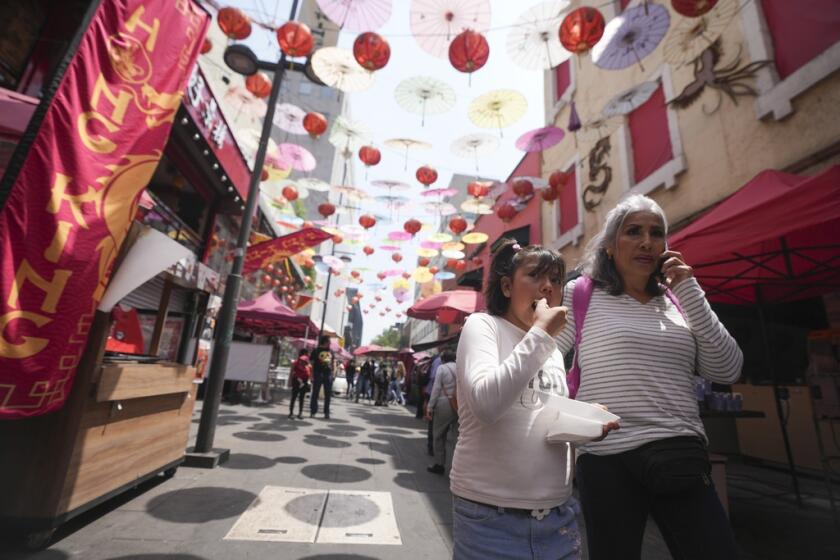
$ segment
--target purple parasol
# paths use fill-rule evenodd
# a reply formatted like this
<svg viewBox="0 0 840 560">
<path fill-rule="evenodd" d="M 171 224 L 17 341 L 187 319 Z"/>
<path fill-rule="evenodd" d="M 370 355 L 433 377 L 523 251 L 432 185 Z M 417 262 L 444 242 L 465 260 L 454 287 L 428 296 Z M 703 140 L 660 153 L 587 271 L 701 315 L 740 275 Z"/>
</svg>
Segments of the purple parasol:
<svg viewBox="0 0 840 560">
<path fill-rule="evenodd" d="M 283 143 L 278 145 L 278 155 L 280 160 L 284 161 L 290 165 L 295 169 L 301 171 L 309 171 L 315 168 L 316 164 L 316 159 L 310 152 L 301 146 L 293 144 Z"/>
<path fill-rule="evenodd" d="M 317 0 L 318 5 L 325 15 L 338 25 L 343 30 L 358 32 L 372 31 L 382 26 L 391 17 L 392 5 L 391 0 Z"/>
<path fill-rule="evenodd" d="M 644 70 L 640 60 L 653 52 L 668 32 L 670 21 L 668 9 L 658 4 L 647 4 L 643 6 L 637 6 L 628 9 L 623 13 L 609 22 L 605 29 L 602 39 L 592 48 L 592 59 L 594 64 L 602 69 L 620 70 L 637 63 Z"/>
<path fill-rule="evenodd" d="M 582 128 L 582 124 L 576 108 L 575 102 L 573 100 L 570 105 L 570 111 L 568 129 L 573 132 L 576 132 Z"/>
<path fill-rule="evenodd" d="M 534 129 L 524 134 L 518 138 L 515 144 L 518 149 L 527 152 L 540 152 L 559 143 L 564 138 L 565 133 L 561 128 L 553 126 L 547 126 L 540 128 Z"/>
</svg>

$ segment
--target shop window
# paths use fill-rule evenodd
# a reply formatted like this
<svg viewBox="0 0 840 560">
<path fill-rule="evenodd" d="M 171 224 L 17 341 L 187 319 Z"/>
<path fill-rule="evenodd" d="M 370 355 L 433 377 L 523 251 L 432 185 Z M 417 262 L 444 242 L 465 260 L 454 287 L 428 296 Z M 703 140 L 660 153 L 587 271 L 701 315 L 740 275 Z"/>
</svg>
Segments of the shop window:
<svg viewBox="0 0 840 560">
<path fill-rule="evenodd" d="M 564 170 L 570 175 L 568 182 L 561 191 L 558 200 L 553 204 L 556 208 L 556 218 L 550 221 L 554 224 L 553 244 L 554 248 L 560 249 L 570 244 L 577 244 L 583 234 L 580 174 L 578 169 L 579 159 L 575 157 L 560 168 Z"/>
<path fill-rule="evenodd" d="M 631 138 L 633 157 L 634 182 L 639 183 L 673 158 L 673 153 L 670 140 L 664 95 L 661 85 L 650 98 L 628 116 L 628 126 Z"/>
<path fill-rule="evenodd" d="M 788 0 L 761 0 L 756 2 L 746 2 L 740 10 L 742 26 L 751 61 L 773 60 L 775 64 L 757 72 L 756 86 L 760 94 L 756 101 L 756 110 L 758 118 L 765 118 L 771 115 L 777 120 L 785 117 L 794 110 L 790 101 L 840 68 L 840 21 L 837 17 L 837 0 L 810 0 L 806 2 L 792 2 Z"/>
</svg>

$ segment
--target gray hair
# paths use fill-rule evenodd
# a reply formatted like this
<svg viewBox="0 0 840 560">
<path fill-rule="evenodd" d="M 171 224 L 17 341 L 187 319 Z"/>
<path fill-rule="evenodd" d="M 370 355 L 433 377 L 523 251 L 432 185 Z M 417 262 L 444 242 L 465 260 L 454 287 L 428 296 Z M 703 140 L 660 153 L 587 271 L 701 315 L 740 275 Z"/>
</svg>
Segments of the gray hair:
<svg viewBox="0 0 840 560">
<path fill-rule="evenodd" d="M 622 200 L 607 214 L 605 222 L 601 230 L 588 242 L 583 256 L 577 268 L 582 274 L 591 278 L 595 284 L 612 295 L 618 295 L 624 293 L 624 283 L 612 260 L 607 253 L 607 249 L 615 247 L 618 234 L 627 216 L 637 212 L 649 212 L 655 214 L 661 219 L 667 236 L 668 222 L 663 210 L 654 200 L 644 195 L 634 194 Z M 647 292 L 653 295 L 660 295 L 662 291 L 656 279 L 652 276 L 646 288 Z"/>
</svg>

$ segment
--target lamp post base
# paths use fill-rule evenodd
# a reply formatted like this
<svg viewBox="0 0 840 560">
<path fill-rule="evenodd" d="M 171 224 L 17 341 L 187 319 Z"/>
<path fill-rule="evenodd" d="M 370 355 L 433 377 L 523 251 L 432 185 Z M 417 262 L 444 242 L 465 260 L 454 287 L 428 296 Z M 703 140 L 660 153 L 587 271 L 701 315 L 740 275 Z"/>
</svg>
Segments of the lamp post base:
<svg viewBox="0 0 840 560">
<path fill-rule="evenodd" d="M 194 446 L 187 449 L 183 466 L 194 468 L 213 469 L 227 462 L 230 456 L 230 450 L 222 448 L 214 448 L 210 451 L 205 453 L 195 452 Z"/>
</svg>

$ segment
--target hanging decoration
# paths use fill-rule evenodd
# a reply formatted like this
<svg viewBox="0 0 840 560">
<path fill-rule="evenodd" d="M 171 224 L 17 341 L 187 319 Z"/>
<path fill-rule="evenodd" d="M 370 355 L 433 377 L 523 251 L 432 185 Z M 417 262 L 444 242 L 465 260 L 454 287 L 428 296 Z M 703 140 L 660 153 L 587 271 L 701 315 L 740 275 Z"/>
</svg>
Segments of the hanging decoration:
<svg viewBox="0 0 840 560">
<path fill-rule="evenodd" d="M 471 82 L 471 74 L 484 66 L 489 58 L 489 45 L 486 38 L 480 33 L 473 30 L 469 29 L 462 32 L 453 39 L 449 47 L 449 60 L 453 67 L 461 72 L 468 73 Z"/>
<path fill-rule="evenodd" d="M 220 29 L 229 39 L 238 40 L 242 40 L 250 36 L 252 28 L 250 19 L 241 9 L 233 7 L 225 7 L 220 9 L 217 15 L 217 22 Z"/>
<path fill-rule="evenodd" d="M 374 81 L 373 74 L 360 66 L 356 61 L 351 51 L 336 47 L 324 47 L 315 51 L 310 60 L 312 68 L 316 76 L 326 85 L 345 92 L 356 92 L 368 89 Z"/>
<path fill-rule="evenodd" d="M 295 187 L 291 185 L 286 185 L 282 190 L 282 195 L 287 201 L 292 202 L 298 199 L 299 195 L 298 191 Z"/>
<path fill-rule="evenodd" d="M 642 59 L 653 52 L 668 32 L 670 23 L 670 14 L 666 7 L 657 4 L 638 6 L 627 9 L 620 15 L 609 22 L 605 29 L 603 38 L 592 50 L 592 61 L 598 67 L 610 70 L 619 70 L 637 64 L 644 73 Z"/>
<path fill-rule="evenodd" d="M 513 191 L 519 198 L 523 198 L 533 196 L 534 192 L 534 187 L 532 182 L 526 179 L 517 179 L 512 182 L 511 187 Z"/>
<path fill-rule="evenodd" d="M 417 76 L 400 81 L 394 93 L 396 101 L 405 111 L 421 115 L 421 126 L 425 125 L 425 116 L 444 113 L 452 109 L 456 103 L 456 96 L 454 90 L 444 82 L 432 77 L 424 76 Z"/>
<path fill-rule="evenodd" d="M 601 112 L 604 117 L 622 116 L 630 113 L 639 107 L 647 101 L 659 87 L 659 82 L 655 80 L 638 84 L 620 93 L 607 102 Z"/>
<path fill-rule="evenodd" d="M 401 262 L 403 258 L 400 252 L 393 252 L 391 256 L 392 260 L 396 263 L 397 263 Z"/>
<path fill-rule="evenodd" d="M 508 203 L 504 203 L 496 209 L 496 214 L 499 219 L 506 223 L 510 221 L 515 217 L 517 213 L 516 208 L 512 204 Z"/>
<path fill-rule="evenodd" d="M 276 31 L 276 37 L 282 52 L 288 56 L 293 57 L 308 57 L 314 48 L 314 40 L 310 28 L 304 23 L 294 21 L 290 21 L 280 26 Z"/>
<path fill-rule="evenodd" d="M 459 216 L 454 216 L 456 217 L 451 218 L 448 225 L 449 229 L 456 235 L 460 235 L 464 231 L 465 231 L 468 225 L 467 221 L 463 217 Z"/>
<path fill-rule="evenodd" d="M 414 218 L 413 218 L 406 221 L 403 226 L 404 230 L 413 236 L 421 230 L 422 226 L 422 222 Z"/>
<path fill-rule="evenodd" d="M 485 196 L 489 193 L 490 187 L 492 183 L 484 181 L 473 181 L 467 184 L 467 192 L 472 196 L 477 199 L 481 198 Z"/>
<path fill-rule="evenodd" d="M 497 137 L 484 133 L 473 133 L 461 137 L 452 142 L 450 149 L 458 157 L 474 159 L 475 163 L 476 172 L 479 173 L 479 156 L 483 156 L 488 155 L 494 152 L 499 148 L 500 142 Z"/>
<path fill-rule="evenodd" d="M 680 66 L 697 59 L 702 53 L 719 39 L 739 10 L 739 3 L 735 0 L 721 0 L 716 6 L 707 13 L 696 18 L 679 18 L 673 25 L 663 46 L 663 59 L 671 64 Z"/>
<path fill-rule="evenodd" d="M 549 186 L 540 190 L 540 195 L 545 202 L 551 202 L 557 199 L 559 195 L 557 190 L 551 186 Z"/>
<path fill-rule="evenodd" d="M 315 112 L 308 112 L 303 119 L 303 125 L 305 129 L 313 139 L 316 139 L 327 130 L 328 124 L 327 120 L 321 113 Z"/>
<path fill-rule="evenodd" d="M 330 217 L 335 213 L 336 209 L 334 205 L 328 202 L 326 202 L 319 205 L 317 209 L 320 215 L 322 215 L 325 219 Z"/>
<path fill-rule="evenodd" d="M 605 137 L 598 141 L 588 155 L 589 179 L 593 183 L 584 188 L 582 195 L 584 206 L 586 210 L 591 211 L 601 203 L 611 181 L 612 175 L 612 170 L 609 165 L 610 143 L 609 137 Z"/>
<path fill-rule="evenodd" d="M 437 180 L 438 174 L 436 170 L 430 166 L 426 165 L 417 169 L 415 176 L 416 175 L 417 180 L 427 188 Z"/>
<path fill-rule="evenodd" d="M 376 71 L 386 66 L 390 58 L 391 52 L 389 43 L 377 33 L 371 32 L 364 32 L 355 39 L 353 47 L 353 55 L 358 64 L 370 72 Z"/>
<path fill-rule="evenodd" d="M 368 230 L 376 225 L 376 219 L 373 215 L 369 214 L 364 214 L 359 217 L 358 222 L 364 229 Z"/>
<path fill-rule="evenodd" d="M 322 12 L 342 30 L 357 32 L 363 32 L 379 28 L 391 17 L 392 7 L 392 0 L 316 0 Z"/>
<path fill-rule="evenodd" d="M 202 54 L 206 54 L 212 50 L 212 45 L 213 47 L 212 41 L 207 37 L 204 38 L 200 52 Z"/>
<path fill-rule="evenodd" d="M 508 89 L 497 89 L 489 92 L 475 99 L 470 105 L 468 115 L 472 123 L 481 128 L 493 128 L 499 130 L 499 137 L 503 136 L 502 129 L 512 125 L 524 116 L 528 107 L 527 99 L 519 91 Z"/>
<path fill-rule="evenodd" d="M 605 20 L 600 11 L 592 7 L 585 6 L 572 11 L 562 21 L 559 32 L 560 41 L 563 47 L 570 52 L 580 55 L 592 49 L 602 38 L 605 28 Z"/>
<path fill-rule="evenodd" d="M 559 64 L 569 58 L 569 53 L 562 48 L 559 38 L 559 31 L 564 13 L 570 4 L 569 0 L 548 0 L 532 7 L 522 13 L 509 31 L 506 42 L 507 51 L 511 59 L 521 67 L 531 70 L 547 70 Z"/>
<path fill-rule="evenodd" d="M 527 152 L 541 152 L 559 143 L 564 138 L 565 133 L 561 128 L 553 126 L 547 126 L 531 130 L 523 134 L 516 140 L 515 145 L 518 149 Z"/>
<path fill-rule="evenodd" d="M 446 58 L 452 38 L 468 28 L 483 32 L 489 28 L 491 21 L 491 0 L 412 0 L 410 12 L 410 28 L 417 42 L 421 48 L 433 56 L 440 58 Z"/>
<path fill-rule="evenodd" d="M 420 149 L 427 150 L 432 148 L 431 144 L 422 141 L 409 138 L 393 138 L 385 141 L 385 145 L 397 149 L 403 149 L 405 152 L 405 163 L 404 167 L 407 171 L 408 157 L 409 150 Z"/>
<path fill-rule="evenodd" d="M 279 103 L 275 108 L 274 124 L 282 130 L 292 134 L 299 135 L 306 134 L 307 130 L 304 126 L 303 121 L 307 113 L 302 109 L 296 105 L 289 103 Z"/>
<path fill-rule="evenodd" d="M 425 267 L 429 265 L 430 261 L 431 260 L 427 257 L 420 257 L 418 260 L 418 265 L 422 267 Z"/>
<path fill-rule="evenodd" d="M 262 72 L 256 72 L 256 73 L 246 78 L 245 82 L 247 90 L 257 98 L 265 98 L 269 96 L 272 87 L 272 83 L 266 74 Z"/>
<path fill-rule="evenodd" d="M 329 134 L 329 142 L 341 151 L 343 157 L 348 158 L 352 156 L 353 151 L 368 143 L 372 133 L 369 127 L 359 121 L 352 121 L 342 116 L 338 116 L 334 121 Z"/>
<path fill-rule="evenodd" d="M 366 178 L 367 176 L 367 171 L 370 167 L 375 166 L 381 162 L 381 151 L 372 146 L 367 145 L 361 147 L 358 152 L 359 158 L 364 164 L 366 169 Z"/>
<path fill-rule="evenodd" d="M 373 247 L 369 246 L 364 246 L 363 248 L 363 252 L 368 256 L 372 255 L 375 251 L 375 250 Z"/>
</svg>

